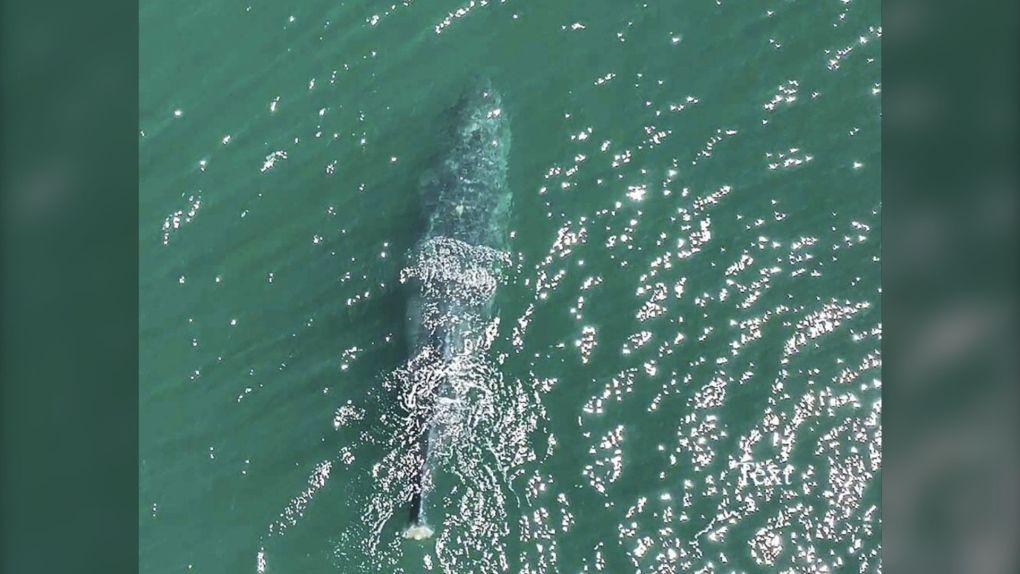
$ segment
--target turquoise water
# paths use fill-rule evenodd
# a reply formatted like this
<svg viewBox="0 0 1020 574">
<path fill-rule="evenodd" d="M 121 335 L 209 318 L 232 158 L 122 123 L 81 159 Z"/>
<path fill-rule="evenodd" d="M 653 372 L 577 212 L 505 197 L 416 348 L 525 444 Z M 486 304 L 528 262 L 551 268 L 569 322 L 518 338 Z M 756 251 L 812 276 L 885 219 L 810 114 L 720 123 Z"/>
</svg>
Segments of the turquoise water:
<svg viewBox="0 0 1020 574">
<path fill-rule="evenodd" d="M 879 572 L 881 527 L 880 240 L 880 3 L 873 1 L 731 3 L 457 2 L 309 2 L 299 5 L 235 2 L 142 3 L 140 10 L 140 564 L 142 572 L 611 572 Z M 498 314 L 481 393 L 430 497 L 433 539 L 406 541 L 407 489 L 394 472 L 403 445 L 399 383 L 407 369 L 406 287 L 399 279 L 421 231 L 419 188 L 443 146 L 455 102 L 471 79 L 490 76 L 510 117 L 511 273 L 495 295 Z"/>
</svg>

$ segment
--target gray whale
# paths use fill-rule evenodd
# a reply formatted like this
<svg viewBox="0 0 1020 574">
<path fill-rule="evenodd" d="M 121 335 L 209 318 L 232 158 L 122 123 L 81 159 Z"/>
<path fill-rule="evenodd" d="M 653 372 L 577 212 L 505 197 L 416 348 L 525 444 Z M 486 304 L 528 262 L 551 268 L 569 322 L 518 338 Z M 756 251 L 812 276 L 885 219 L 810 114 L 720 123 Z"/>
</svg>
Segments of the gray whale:
<svg viewBox="0 0 1020 574">
<path fill-rule="evenodd" d="M 501 99 L 489 80 L 480 80 L 467 90 L 458 105 L 449 147 L 432 174 L 422 182 L 422 201 L 427 222 L 423 236 L 411 255 L 408 277 L 414 286 L 408 307 L 410 343 L 422 371 L 420 388 L 415 389 L 411 412 L 416 421 L 417 437 L 414 478 L 406 538 L 425 539 L 433 532 L 426 519 L 426 500 L 431 484 L 432 449 L 443 439 L 444 423 L 462 399 L 456 365 L 476 352 L 472 346 L 493 318 L 493 300 L 501 269 L 506 263 L 506 234 L 511 196 L 506 182 L 510 141 L 509 121 Z"/>
</svg>

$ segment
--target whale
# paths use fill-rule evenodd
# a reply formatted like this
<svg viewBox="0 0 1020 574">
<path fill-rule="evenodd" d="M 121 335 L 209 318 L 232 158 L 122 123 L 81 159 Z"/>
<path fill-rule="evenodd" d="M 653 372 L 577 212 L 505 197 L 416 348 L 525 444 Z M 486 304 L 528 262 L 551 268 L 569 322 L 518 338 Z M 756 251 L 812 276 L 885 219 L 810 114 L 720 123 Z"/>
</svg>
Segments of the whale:
<svg viewBox="0 0 1020 574">
<path fill-rule="evenodd" d="M 417 361 L 417 388 L 413 389 L 411 415 L 414 421 L 412 482 L 408 524 L 403 536 L 416 540 L 428 539 L 435 532 L 428 519 L 428 501 L 436 462 L 435 448 L 450 437 L 445 435 L 464 398 L 464 377 L 458 371 L 479 352 L 478 337 L 493 320 L 495 291 L 500 283 L 500 269 L 507 264 L 507 230 L 511 199 L 507 178 L 510 138 L 509 120 L 500 96 L 489 79 L 478 79 L 466 90 L 455 107 L 449 137 L 433 168 L 423 178 L 420 186 L 424 229 L 409 258 L 411 292 L 407 315 L 410 348 Z"/>
</svg>

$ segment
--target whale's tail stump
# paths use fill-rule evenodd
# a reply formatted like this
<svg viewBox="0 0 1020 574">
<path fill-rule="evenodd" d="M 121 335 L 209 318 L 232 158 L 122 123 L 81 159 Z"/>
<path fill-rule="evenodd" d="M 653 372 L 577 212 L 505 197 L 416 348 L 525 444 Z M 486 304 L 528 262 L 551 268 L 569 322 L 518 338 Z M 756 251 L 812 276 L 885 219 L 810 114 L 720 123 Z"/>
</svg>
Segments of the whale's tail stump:
<svg viewBox="0 0 1020 574">
<path fill-rule="evenodd" d="M 429 434 L 427 429 L 422 435 L 421 444 L 421 454 L 420 465 L 415 475 L 416 481 L 410 507 L 409 525 L 404 532 L 404 539 L 423 540 L 430 538 L 435 531 L 426 523 L 423 507 L 428 458 Z"/>
</svg>

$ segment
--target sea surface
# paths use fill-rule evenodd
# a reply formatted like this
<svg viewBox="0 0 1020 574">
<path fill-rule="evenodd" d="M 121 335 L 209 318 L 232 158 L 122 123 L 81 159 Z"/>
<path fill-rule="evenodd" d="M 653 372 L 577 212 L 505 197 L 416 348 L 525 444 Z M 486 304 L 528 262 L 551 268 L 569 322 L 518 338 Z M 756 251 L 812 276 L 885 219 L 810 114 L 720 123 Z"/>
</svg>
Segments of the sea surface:
<svg viewBox="0 0 1020 574">
<path fill-rule="evenodd" d="M 140 571 L 147 573 L 578 573 L 881 572 L 881 212 L 880 179 L 881 20 L 878 0 L 764 1 L 361 1 L 144 0 L 140 5 Z M 480 391 L 468 407 L 467 424 L 429 496 L 432 540 L 404 540 L 410 487 L 393 470 L 394 453 L 402 448 L 400 382 L 409 367 L 406 266 L 421 232 L 421 182 L 443 150 L 453 108 L 464 89 L 478 77 L 490 78 L 510 119 L 511 270 L 496 292 L 497 316 Z"/>
</svg>

